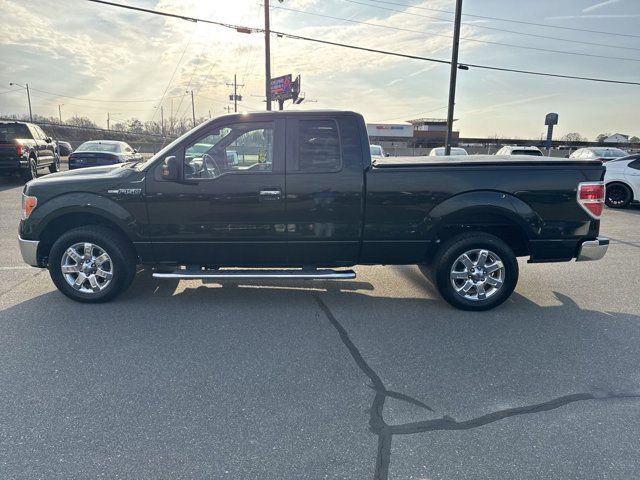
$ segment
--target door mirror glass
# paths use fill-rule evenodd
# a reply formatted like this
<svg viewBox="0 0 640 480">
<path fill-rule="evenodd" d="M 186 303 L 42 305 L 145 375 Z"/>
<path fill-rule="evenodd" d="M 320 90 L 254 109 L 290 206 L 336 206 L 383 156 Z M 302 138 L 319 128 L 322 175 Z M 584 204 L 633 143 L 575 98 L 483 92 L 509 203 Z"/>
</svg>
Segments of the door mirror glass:
<svg viewBox="0 0 640 480">
<path fill-rule="evenodd" d="M 161 166 L 161 179 L 168 181 L 173 181 L 178 180 L 179 176 L 178 162 L 175 156 L 167 156 L 164 160 Z"/>
<path fill-rule="evenodd" d="M 50 137 L 46 137 L 45 140 L 47 143 L 51 143 L 52 142 L 52 138 Z"/>
</svg>

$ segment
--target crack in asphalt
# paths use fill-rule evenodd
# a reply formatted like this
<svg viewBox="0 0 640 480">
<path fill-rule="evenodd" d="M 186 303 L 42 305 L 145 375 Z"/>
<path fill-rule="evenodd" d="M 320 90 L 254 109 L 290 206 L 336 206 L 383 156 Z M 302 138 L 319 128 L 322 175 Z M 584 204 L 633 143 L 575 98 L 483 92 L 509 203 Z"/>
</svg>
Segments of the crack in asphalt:
<svg viewBox="0 0 640 480">
<path fill-rule="evenodd" d="M 380 377 L 366 361 L 349 336 L 347 331 L 337 319 L 327 305 L 317 293 L 313 296 L 326 317 L 338 333 L 343 343 L 358 367 L 371 381 L 370 387 L 376 392 L 369 413 L 369 426 L 378 439 L 376 462 L 374 480 L 388 480 L 393 435 L 403 435 L 448 430 L 467 430 L 479 427 L 514 416 L 533 414 L 553 410 L 577 402 L 591 400 L 634 398 L 640 398 L 640 393 L 629 392 L 619 393 L 598 392 L 590 393 L 579 393 L 562 396 L 540 403 L 526 406 L 504 409 L 463 421 L 459 421 L 450 416 L 444 414 L 441 418 L 396 425 L 388 425 L 383 418 L 384 402 L 388 396 L 426 409 L 434 413 L 433 409 L 419 400 L 405 394 L 387 389 Z"/>
</svg>

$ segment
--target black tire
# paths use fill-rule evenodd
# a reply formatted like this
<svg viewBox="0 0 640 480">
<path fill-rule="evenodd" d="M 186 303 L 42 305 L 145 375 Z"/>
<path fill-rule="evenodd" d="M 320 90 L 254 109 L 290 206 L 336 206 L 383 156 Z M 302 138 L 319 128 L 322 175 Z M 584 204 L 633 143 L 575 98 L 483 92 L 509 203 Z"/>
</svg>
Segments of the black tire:
<svg viewBox="0 0 640 480">
<path fill-rule="evenodd" d="M 49 166 L 49 172 L 51 173 L 55 173 L 60 171 L 60 157 L 59 155 L 55 155 L 54 163 Z"/>
<path fill-rule="evenodd" d="M 22 178 L 25 183 L 33 179 L 37 178 L 37 162 L 35 158 L 31 157 L 29 161 L 28 167 L 24 170 L 21 173 Z"/>
<path fill-rule="evenodd" d="M 606 186 L 605 204 L 611 208 L 624 208 L 632 201 L 633 197 L 631 189 L 623 183 L 613 183 Z"/>
<path fill-rule="evenodd" d="M 88 303 L 99 303 L 109 301 L 127 289 L 135 277 L 137 260 L 132 244 L 118 233 L 105 227 L 99 226 L 83 226 L 71 230 L 61 235 L 51 248 L 49 256 L 49 270 L 51 278 L 58 289 L 66 296 L 76 301 Z M 69 247 L 86 242 L 95 246 L 97 251 L 103 250 L 108 256 L 109 260 L 107 264 L 111 273 L 111 277 L 101 290 L 90 292 L 82 291 L 71 286 L 62 270 L 63 256 Z M 87 280 L 78 287 L 84 290 L 91 288 Z"/>
<path fill-rule="evenodd" d="M 513 251 L 504 241 L 492 235 L 479 232 L 469 232 L 453 237 L 442 245 L 435 257 L 432 268 L 426 270 L 433 272 L 431 277 L 444 300 L 458 309 L 474 311 L 489 310 L 501 304 L 511 295 L 517 283 L 519 272 L 517 259 Z M 470 253 L 465 260 L 471 259 L 473 264 L 477 263 L 476 270 L 469 270 L 460 259 L 464 253 Z M 489 256 L 485 258 L 485 262 L 480 260 L 481 251 L 489 252 Z M 460 279 L 452 280 L 452 274 L 464 276 L 468 273 L 469 277 Z M 467 287 L 467 293 L 459 293 L 457 289 Z M 496 271 L 487 273 L 491 267 Z M 500 282 L 499 286 L 492 286 Z M 470 298 L 473 294 L 477 298 Z"/>
</svg>

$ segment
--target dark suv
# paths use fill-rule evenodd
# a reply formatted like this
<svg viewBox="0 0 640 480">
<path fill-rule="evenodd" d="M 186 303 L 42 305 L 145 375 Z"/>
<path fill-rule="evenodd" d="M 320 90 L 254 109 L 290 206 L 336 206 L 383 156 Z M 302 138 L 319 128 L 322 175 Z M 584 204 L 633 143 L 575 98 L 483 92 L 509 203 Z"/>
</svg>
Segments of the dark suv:
<svg viewBox="0 0 640 480">
<path fill-rule="evenodd" d="M 60 170 L 60 158 L 58 154 L 56 144 L 51 137 L 44 133 L 39 126 L 29 123 L 13 121 L 0 121 L 0 174 L 7 175 L 14 175 L 17 171 L 25 182 L 37 177 L 38 168 L 48 167 L 50 172 L 56 172 Z"/>
</svg>

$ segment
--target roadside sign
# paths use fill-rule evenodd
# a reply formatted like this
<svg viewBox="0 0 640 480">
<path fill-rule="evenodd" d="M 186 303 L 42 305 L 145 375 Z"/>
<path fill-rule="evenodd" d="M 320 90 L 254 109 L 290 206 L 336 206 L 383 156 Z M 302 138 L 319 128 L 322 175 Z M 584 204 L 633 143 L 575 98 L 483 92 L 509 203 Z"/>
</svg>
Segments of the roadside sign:
<svg viewBox="0 0 640 480">
<path fill-rule="evenodd" d="M 284 100 L 292 98 L 292 74 L 288 74 L 283 76 L 272 78 L 270 83 L 271 97 L 274 100 Z"/>
</svg>

